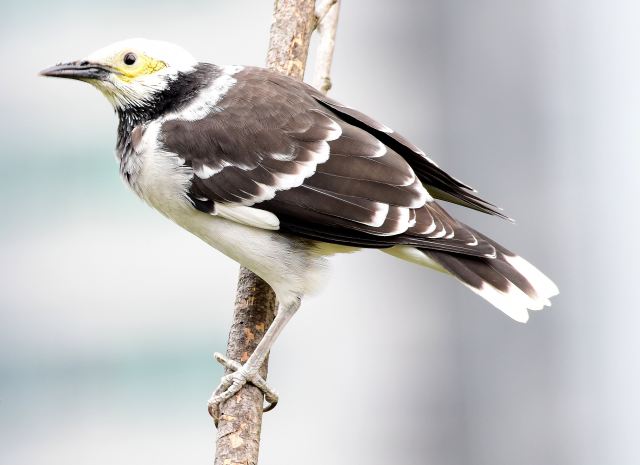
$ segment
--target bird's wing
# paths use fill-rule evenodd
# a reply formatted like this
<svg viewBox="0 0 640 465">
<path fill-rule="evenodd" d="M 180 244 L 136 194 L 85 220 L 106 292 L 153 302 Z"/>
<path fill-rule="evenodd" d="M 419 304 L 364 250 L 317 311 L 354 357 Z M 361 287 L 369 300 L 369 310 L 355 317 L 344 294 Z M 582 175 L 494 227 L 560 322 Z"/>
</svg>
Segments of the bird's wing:
<svg viewBox="0 0 640 465">
<path fill-rule="evenodd" d="M 484 256 L 495 254 L 494 248 L 451 217 L 435 203 L 412 168 L 404 158 L 373 134 L 347 122 L 318 103 L 303 84 L 255 69 L 237 75 L 237 82 L 205 118 L 194 121 L 171 119 L 162 124 L 159 137 L 165 151 L 174 153 L 193 169 L 194 174 L 188 195 L 197 209 L 254 226 L 273 229 L 320 241 L 363 247 L 389 247 L 400 243 L 439 250 Z"/>
<path fill-rule="evenodd" d="M 510 219 L 501 212 L 499 208 L 474 194 L 475 190 L 447 173 L 443 170 L 420 149 L 404 137 L 385 125 L 352 108 L 345 106 L 312 88 L 311 92 L 314 98 L 329 110 L 351 124 L 368 132 L 406 159 L 422 182 L 428 187 L 430 192 L 433 197 L 507 219 Z"/>
</svg>

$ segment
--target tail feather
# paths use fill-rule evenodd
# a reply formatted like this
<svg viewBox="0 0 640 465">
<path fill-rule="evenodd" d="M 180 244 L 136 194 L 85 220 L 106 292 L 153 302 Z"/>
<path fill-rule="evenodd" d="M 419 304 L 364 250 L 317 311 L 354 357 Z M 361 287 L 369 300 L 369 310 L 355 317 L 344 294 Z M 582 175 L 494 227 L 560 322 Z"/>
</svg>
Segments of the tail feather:
<svg viewBox="0 0 640 465">
<path fill-rule="evenodd" d="M 547 299 L 541 299 L 527 280 L 514 267 L 506 268 L 503 257 L 489 258 L 479 258 L 446 253 L 422 250 L 426 254 L 433 260 L 441 265 L 444 269 L 457 278 L 470 289 L 488 301 L 516 321 L 524 322 L 528 320 L 528 310 L 541 310 L 547 302 Z M 493 264 L 499 262 L 499 267 Z"/>
<path fill-rule="evenodd" d="M 502 261 L 507 263 L 510 267 L 518 271 L 533 287 L 540 296 L 547 299 L 559 294 L 559 289 L 555 283 L 537 268 L 526 260 L 484 235 L 474 230 L 471 230 L 476 234 L 490 243 L 495 247 L 498 253 L 502 257 Z M 546 305 L 551 306 L 550 302 Z"/>
<path fill-rule="evenodd" d="M 559 293 L 557 286 L 546 276 L 526 260 L 514 254 L 487 237 L 471 230 L 496 248 L 496 258 L 474 256 L 406 246 L 398 246 L 391 248 L 388 252 L 401 258 L 451 274 L 474 292 L 515 320 L 523 323 L 529 320 L 528 310 L 539 310 L 551 305 L 549 298 Z"/>
</svg>

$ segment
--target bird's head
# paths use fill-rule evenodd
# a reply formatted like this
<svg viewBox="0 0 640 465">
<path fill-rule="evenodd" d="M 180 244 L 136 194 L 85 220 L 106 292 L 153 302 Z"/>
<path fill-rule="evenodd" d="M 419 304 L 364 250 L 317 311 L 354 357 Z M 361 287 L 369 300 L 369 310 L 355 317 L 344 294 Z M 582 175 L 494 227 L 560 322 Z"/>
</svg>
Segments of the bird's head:
<svg viewBox="0 0 640 465">
<path fill-rule="evenodd" d="M 188 52 L 176 45 L 166 42 L 143 39 L 130 39 L 115 43 L 92 53 L 84 59 L 61 64 L 43 70 L 40 74 L 45 76 L 76 79 L 90 83 L 100 90 L 109 100 L 117 110 L 126 111 L 144 107 L 153 104 L 155 98 L 170 86 L 181 74 L 193 70 L 198 63 Z"/>
</svg>

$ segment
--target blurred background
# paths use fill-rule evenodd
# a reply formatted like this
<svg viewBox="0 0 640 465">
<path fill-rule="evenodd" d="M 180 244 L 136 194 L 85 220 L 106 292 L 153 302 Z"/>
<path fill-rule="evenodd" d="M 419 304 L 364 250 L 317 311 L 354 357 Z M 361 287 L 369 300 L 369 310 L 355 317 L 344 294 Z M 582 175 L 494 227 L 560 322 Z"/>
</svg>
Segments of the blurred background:
<svg viewBox="0 0 640 465">
<path fill-rule="evenodd" d="M 518 220 L 516 226 L 474 213 L 454 212 L 536 264 L 561 286 L 551 310 L 533 314 L 528 325 L 518 325 L 448 277 L 372 252 L 333 259 L 333 278 L 322 295 L 307 300 L 272 352 L 270 382 L 281 392 L 281 404 L 264 418 L 261 463 L 497 465 L 632 465 L 640 463 L 640 354 L 637 286 L 640 122 L 640 4 L 635 0 L 400 0 L 393 2 L 346 0 L 342 7 L 333 72 L 333 97 L 376 117 L 413 140 L 438 162 Z M 271 1 L 122 1 L 98 2 L 26 0 L 4 4 L 0 25 L 0 441 L 0 463 L 14 465 L 211 463 L 215 433 L 205 405 L 222 372 L 210 355 L 225 348 L 238 266 L 148 208 L 121 184 L 113 154 L 116 120 L 105 98 L 85 83 L 39 79 L 37 71 L 58 61 L 77 58 L 114 41 L 136 35 L 178 42 L 204 61 L 263 65 L 273 7 Z"/>
</svg>

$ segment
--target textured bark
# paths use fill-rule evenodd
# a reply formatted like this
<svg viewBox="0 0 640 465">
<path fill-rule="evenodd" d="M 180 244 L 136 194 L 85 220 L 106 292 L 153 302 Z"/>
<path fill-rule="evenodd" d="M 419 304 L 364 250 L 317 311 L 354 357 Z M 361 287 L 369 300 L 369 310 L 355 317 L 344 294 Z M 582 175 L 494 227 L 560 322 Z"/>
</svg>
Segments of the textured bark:
<svg viewBox="0 0 640 465">
<path fill-rule="evenodd" d="M 216 446 L 215 465 L 257 465 L 258 459 L 263 408 L 263 396 L 260 390 L 248 384 L 233 397 L 221 405 Z M 276 71 L 299 79 L 303 79 L 311 34 L 315 27 L 314 0 L 276 0 L 267 59 L 267 66 Z M 277 305 L 275 293 L 265 282 L 246 268 L 241 266 L 232 326 L 229 335 L 227 354 L 229 358 L 244 363 L 257 345 L 274 318 Z M 261 376 L 266 379 L 268 367 L 268 357 L 260 371 Z"/>
<path fill-rule="evenodd" d="M 267 55 L 267 67 L 273 70 L 301 80 L 304 75 L 311 35 L 316 26 L 315 7 L 315 0 L 275 0 L 274 16 L 271 28 L 269 47 Z"/>
<path fill-rule="evenodd" d="M 216 450 L 215 465 L 250 464 L 257 464 L 263 409 L 263 393 L 252 384 L 247 384 L 233 397 L 221 405 L 218 421 L 218 432 Z M 227 356 L 232 359 L 244 363 L 257 345 L 274 318 L 277 304 L 274 292 L 265 282 L 246 268 L 241 267 L 238 284 L 234 313 L 227 346 Z M 266 379 L 268 358 L 260 369 L 260 375 Z"/>
</svg>

